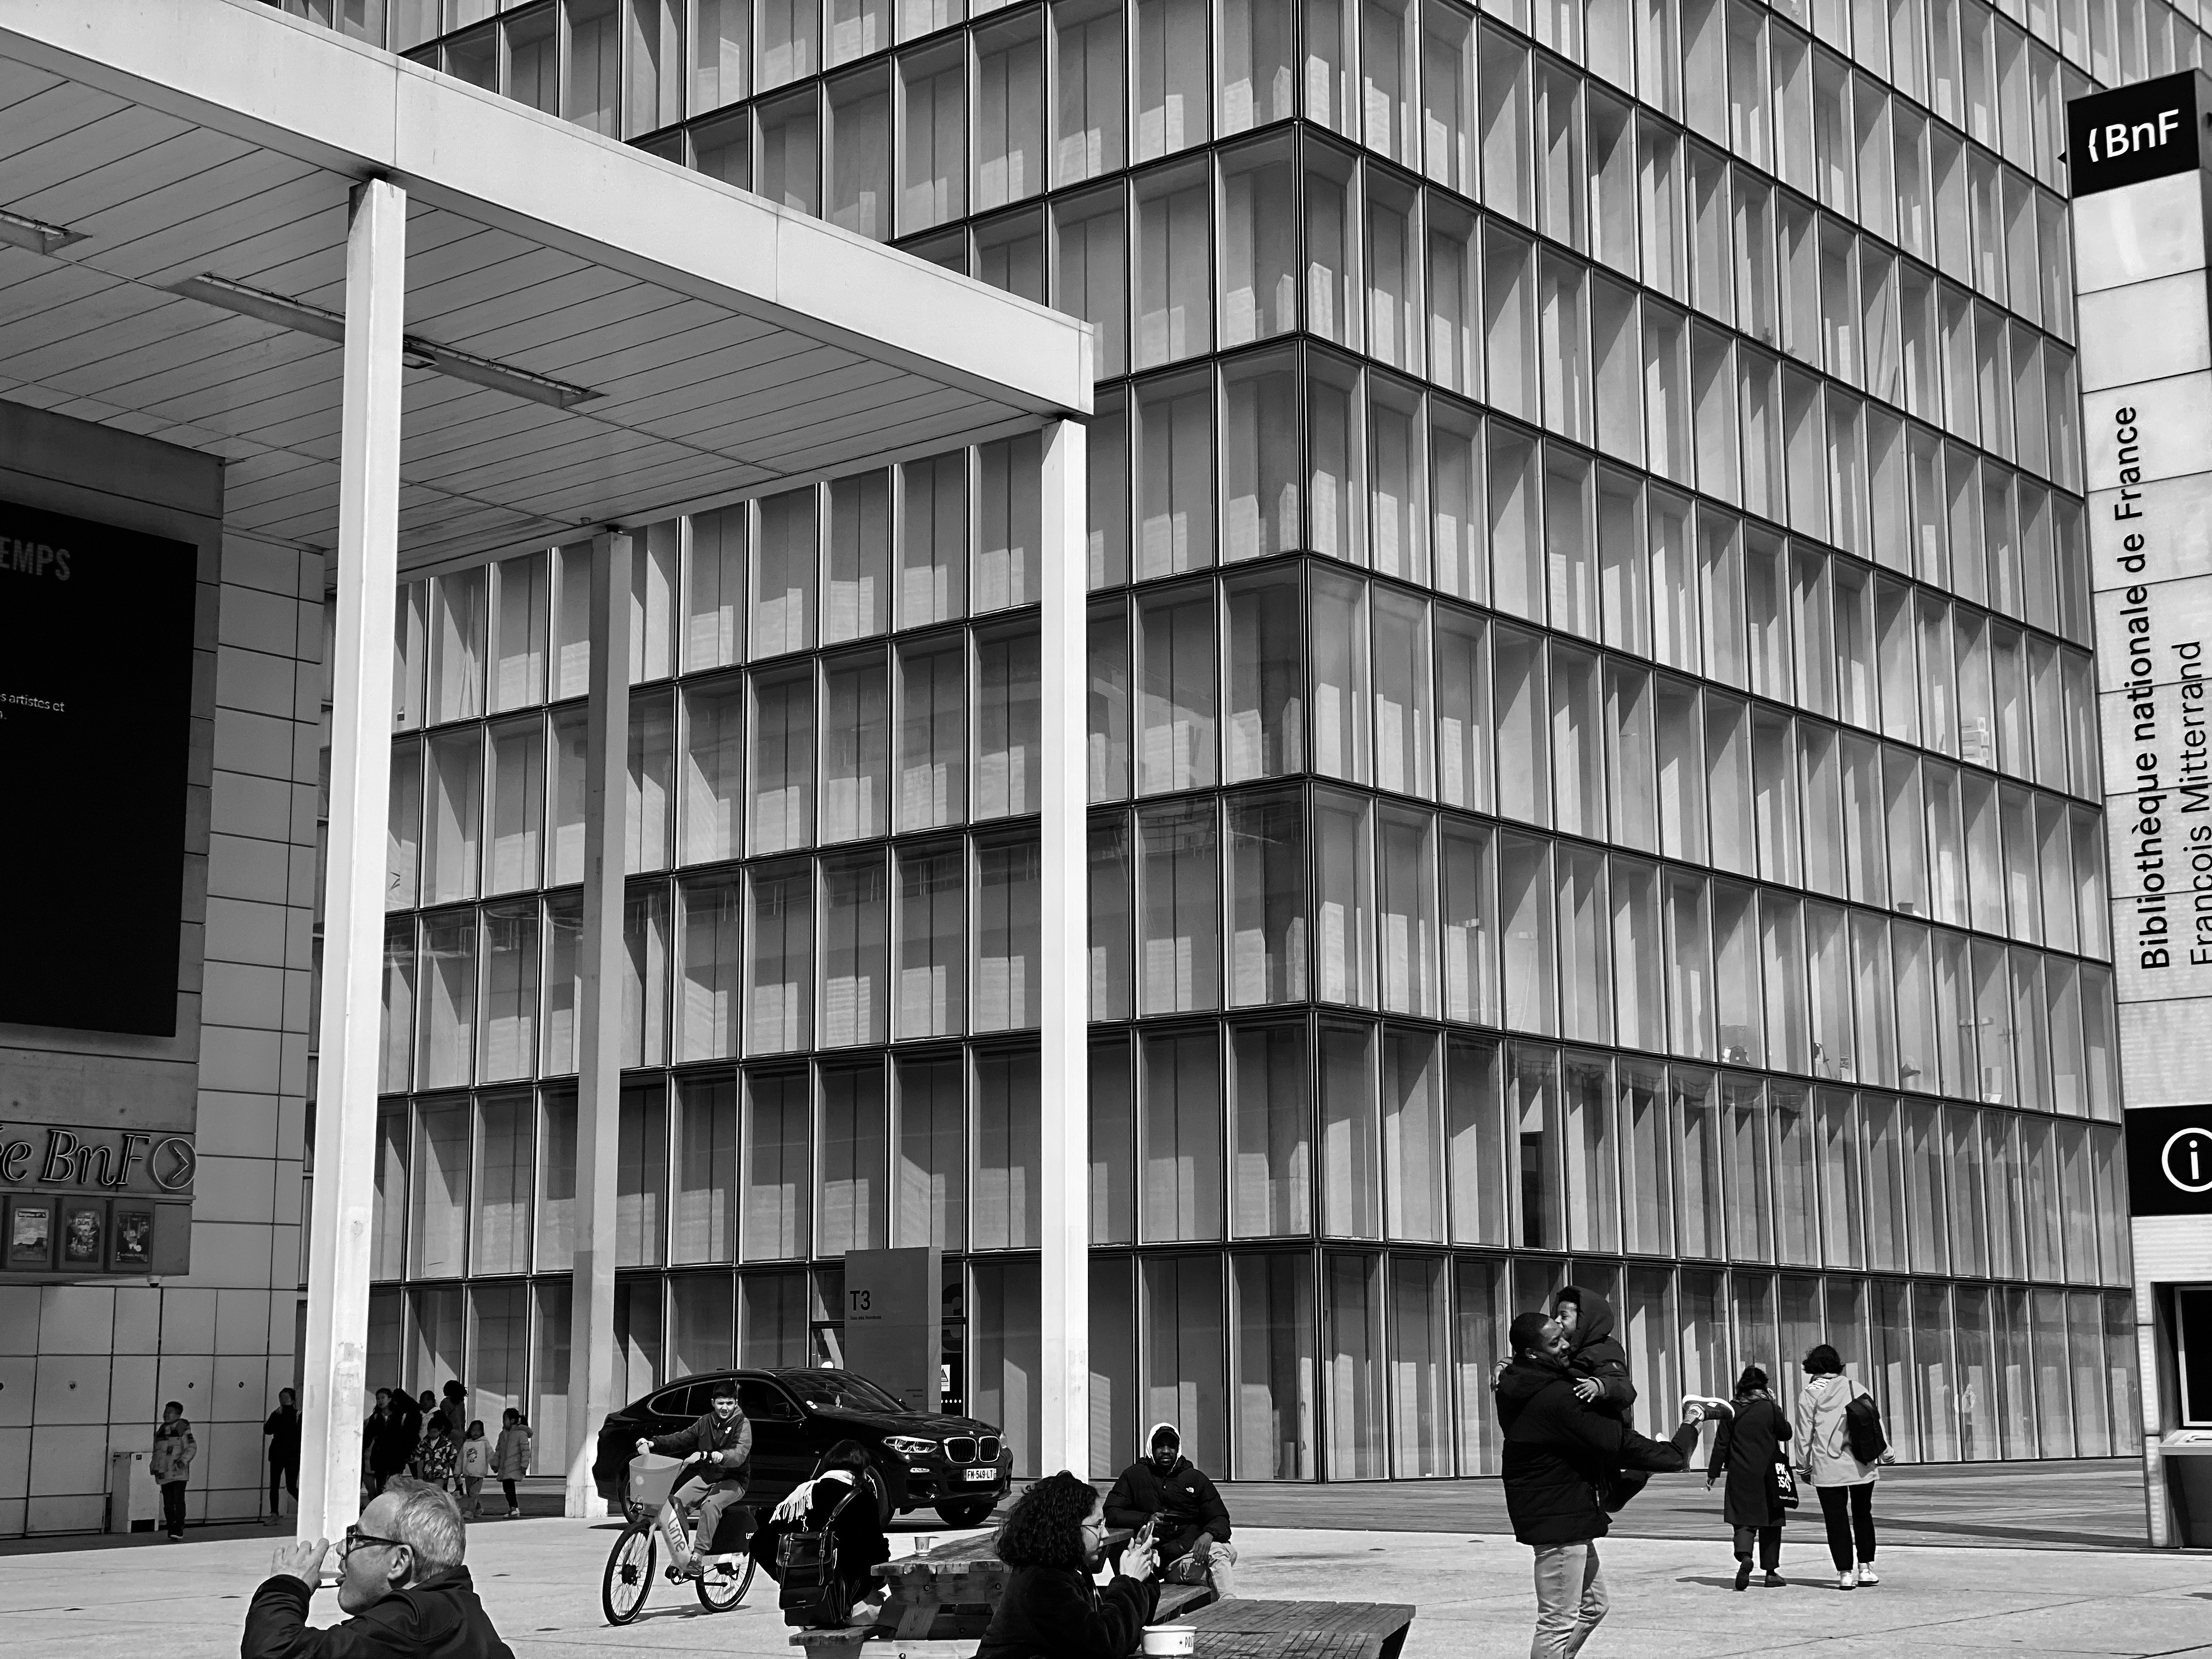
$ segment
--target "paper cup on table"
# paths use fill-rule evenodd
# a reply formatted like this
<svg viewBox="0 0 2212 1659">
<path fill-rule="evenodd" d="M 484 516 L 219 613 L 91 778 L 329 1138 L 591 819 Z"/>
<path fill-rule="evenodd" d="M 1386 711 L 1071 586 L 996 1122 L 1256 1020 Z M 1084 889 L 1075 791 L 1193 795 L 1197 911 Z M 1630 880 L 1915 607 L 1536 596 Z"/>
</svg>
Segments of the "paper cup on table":
<svg viewBox="0 0 2212 1659">
<path fill-rule="evenodd" d="M 1196 1631 L 1194 1626 L 1184 1624 L 1165 1624 L 1146 1627 L 1142 1633 L 1142 1654 L 1148 1656 L 1189 1656 L 1194 1654 Z"/>
</svg>

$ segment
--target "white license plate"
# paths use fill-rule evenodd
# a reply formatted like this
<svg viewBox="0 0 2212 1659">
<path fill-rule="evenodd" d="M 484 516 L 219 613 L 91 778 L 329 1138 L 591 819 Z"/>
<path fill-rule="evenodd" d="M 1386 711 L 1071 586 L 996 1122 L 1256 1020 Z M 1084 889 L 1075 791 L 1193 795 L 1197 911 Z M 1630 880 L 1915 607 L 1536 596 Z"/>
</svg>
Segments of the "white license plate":
<svg viewBox="0 0 2212 1659">
<path fill-rule="evenodd" d="M 994 1468 L 984 1468 L 979 1467 L 968 1468 L 964 1473 L 964 1480 L 970 1482 L 991 1482 L 998 1480 L 998 1471 Z"/>
</svg>

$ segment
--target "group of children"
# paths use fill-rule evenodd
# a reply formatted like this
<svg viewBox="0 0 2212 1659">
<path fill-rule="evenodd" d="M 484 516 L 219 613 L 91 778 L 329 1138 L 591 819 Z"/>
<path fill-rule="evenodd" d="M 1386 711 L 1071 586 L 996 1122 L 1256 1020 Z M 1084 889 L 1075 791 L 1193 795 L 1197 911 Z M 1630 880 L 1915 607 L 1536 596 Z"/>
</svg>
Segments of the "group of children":
<svg viewBox="0 0 2212 1659">
<path fill-rule="evenodd" d="M 487 1479 L 499 1479 L 509 1518 L 520 1516 L 515 1480 L 528 1474 L 534 1434 L 518 1408 L 509 1407 L 503 1412 L 502 1426 L 495 1441 L 488 1437 L 482 1419 L 470 1420 L 461 1437 L 455 1439 L 451 1417 L 442 1409 L 426 1415 L 423 1438 L 415 1455 L 413 1474 L 456 1495 L 471 1519 L 482 1518 L 481 1491 Z"/>
</svg>

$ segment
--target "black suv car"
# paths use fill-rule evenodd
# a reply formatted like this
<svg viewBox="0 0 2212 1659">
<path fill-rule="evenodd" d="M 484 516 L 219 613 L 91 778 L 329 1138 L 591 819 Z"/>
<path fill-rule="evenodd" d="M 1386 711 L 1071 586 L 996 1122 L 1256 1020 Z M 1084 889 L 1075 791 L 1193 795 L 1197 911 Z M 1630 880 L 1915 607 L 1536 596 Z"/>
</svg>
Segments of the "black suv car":
<svg viewBox="0 0 2212 1659">
<path fill-rule="evenodd" d="M 674 1382 L 609 1414 L 599 1432 L 592 1474 L 600 1495 L 618 1507 L 626 1497 L 628 1469 L 637 1439 L 675 1432 L 708 1412 L 715 1387 L 734 1379 L 740 1408 L 752 1425 L 751 1480 L 747 1501 L 762 1515 L 814 1473 L 821 1455 L 841 1439 L 859 1440 L 872 1454 L 871 1481 L 885 1524 L 896 1515 L 930 1505 L 948 1526 L 980 1526 L 1007 1492 L 1012 1459 L 999 1429 L 969 1418 L 912 1412 L 863 1376 L 840 1369 L 788 1369 L 712 1373 Z"/>
</svg>

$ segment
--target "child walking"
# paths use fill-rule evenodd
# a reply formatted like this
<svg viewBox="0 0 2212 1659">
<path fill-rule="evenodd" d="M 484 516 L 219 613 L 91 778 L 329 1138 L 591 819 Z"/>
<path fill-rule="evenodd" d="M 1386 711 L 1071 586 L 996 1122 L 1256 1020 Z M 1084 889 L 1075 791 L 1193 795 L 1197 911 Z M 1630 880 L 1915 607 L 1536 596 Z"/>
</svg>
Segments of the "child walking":
<svg viewBox="0 0 2212 1659">
<path fill-rule="evenodd" d="M 459 1471 L 470 1519 L 481 1518 L 481 1489 L 492 1468 L 492 1443 L 488 1440 L 483 1421 L 471 1420 L 460 1446 Z"/>
<path fill-rule="evenodd" d="M 507 1506 L 507 1518 L 518 1518 L 522 1515 L 518 1504 L 515 1481 L 528 1474 L 533 1435 L 520 1410 L 508 1407 L 503 1413 L 503 1425 L 493 1454 L 493 1474 L 500 1480 Z"/>
<path fill-rule="evenodd" d="M 419 1478 L 443 1491 L 451 1490 L 455 1480 L 459 1447 L 442 1413 L 432 1413 L 426 1420 L 426 1434 L 417 1458 Z"/>
</svg>

